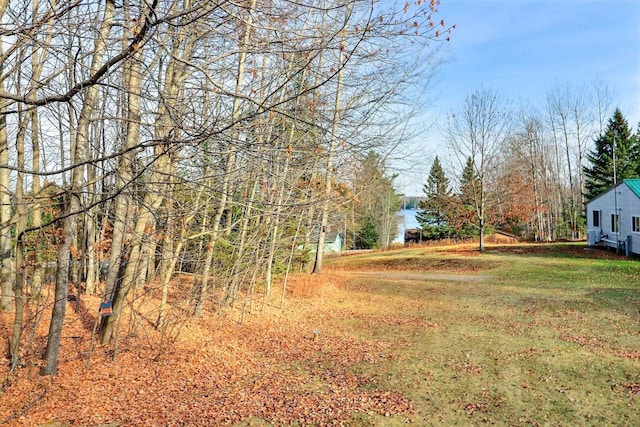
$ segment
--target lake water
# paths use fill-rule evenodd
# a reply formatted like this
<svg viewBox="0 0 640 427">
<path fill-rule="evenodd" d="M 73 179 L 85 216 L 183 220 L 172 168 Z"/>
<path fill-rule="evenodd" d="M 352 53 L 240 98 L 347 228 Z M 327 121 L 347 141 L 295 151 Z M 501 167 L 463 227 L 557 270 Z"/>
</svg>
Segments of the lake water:
<svg viewBox="0 0 640 427">
<path fill-rule="evenodd" d="M 419 226 L 416 216 L 419 211 L 416 209 L 402 209 L 396 214 L 399 216 L 398 225 L 398 233 L 392 243 L 404 243 L 405 230 L 410 229 L 417 229 Z"/>
</svg>

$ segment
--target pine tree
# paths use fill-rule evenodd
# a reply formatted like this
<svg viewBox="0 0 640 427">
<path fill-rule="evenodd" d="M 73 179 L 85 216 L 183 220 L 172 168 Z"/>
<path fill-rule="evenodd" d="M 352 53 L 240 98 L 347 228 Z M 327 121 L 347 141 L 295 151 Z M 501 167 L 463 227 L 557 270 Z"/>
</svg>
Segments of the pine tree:
<svg viewBox="0 0 640 427">
<path fill-rule="evenodd" d="M 359 230 L 355 237 L 353 245 L 354 249 L 371 249 L 377 246 L 379 238 L 379 234 L 376 230 L 376 226 L 372 217 L 368 215 L 362 222 Z"/>
<path fill-rule="evenodd" d="M 590 151 L 586 157 L 590 165 L 584 167 L 585 179 L 585 196 L 587 200 L 593 199 L 614 185 L 614 146 L 615 148 L 615 178 L 618 182 L 626 178 L 638 177 L 640 170 L 640 145 L 638 141 L 638 134 L 633 135 L 627 121 L 623 116 L 620 110 L 616 109 L 605 130 L 595 141 L 594 150 Z"/>
<path fill-rule="evenodd" d="M 420 202 L 419 206 L 420 210 L 416 217 L 423 230 L 423 237 L 430 239 L 437 239 L 449 237 L 451 233 L 451 229 L 449 225 L 449 221 L 452 215 L 453 201 L 453 194 L 451 189 L 449 180 L 446 176 L 438 157 L 436 156 L 432 164 L 427 182 L 423 187 L 423 191 L 427 199 Z"/>
<path fill-rule="evenodd" d="M 633 177 L 637 178 L 640 177 L 640 123 L 638 123 L 634 137 L 632 145 L 631 154 L 630 152 L 629 158 L 630 168 L 635 169 Z"/>
<path fill-rule="evenodd" d="M 354 192 L 358 197 L 359 202 L 355 207 L 354 216 L 355 222 L 354 231 L 367 234 L 363 241 L 368 241 L 371 236 L 369 228 L 373 224 L 377 238 L 376 247 L 385 248 L 391 243 L 397 232 L 397 223 L 395 215 L 401 205 L 401 199 L 394 188 L 393 182 L 395 176 L 390 176 L 387 172 L 384 158 L 374 151 L 370 151 L 360 162 L 354 178 Z M 354 243 L 362 237 L 357 235 L 353 235 Z"/>
<path fill-rule="evenodd" d="M 458 237 L 467 237 L 478 234 L 478 227 L 479 229 L 477 210 L 477 204 L 480 199 L 479 190 L 480 192 L 480 185 L 479 178 L 475 169 L 473 158 L 468 157 L 461 176 L 459 192 L 457 196 L 456 217 L 455 225 L 457 230 Z"/>
<path fill-rule="evenodd" d="M 446 220 L 450 209 L 450 205 L 452 194 L 449 184 L 449 180 L 446 176 L 437 155 L 432 164 L 427 182 L 423 187 L 423 191 L 426 196 L 426 200 L 422 201 L 419 206 L 421 211 L 417 217 L 421 224 L 425 224 L 442 226 L 446 224 Z"/>
</svg>

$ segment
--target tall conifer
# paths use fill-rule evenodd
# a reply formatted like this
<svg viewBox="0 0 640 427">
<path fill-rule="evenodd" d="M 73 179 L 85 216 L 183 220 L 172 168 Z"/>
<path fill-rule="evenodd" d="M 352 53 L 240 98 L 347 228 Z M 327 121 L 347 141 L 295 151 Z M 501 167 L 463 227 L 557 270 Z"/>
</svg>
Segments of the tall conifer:
<svg viewBox="0 0 640 427">
<path fill-rule="evenodd" d="M 438 157 L 436 156 L 432 164 L 427 182 L 423 187 L 423 191 L 427 198 L 420 203 L 420 211 L 417 216 L 418 222 L 424 227 L 445 227 L 451 215 L 452 203 L 452 193 L 449 180 L 446 176 Z"/>
<path fill-rule="evenodd" d="M 618 182 L 623 179 L 637 177 L 640 172 L 640 158 L 638 136 L 633 134 L 626 120 L 619 109 L 616 109 L 613 115 L 609 120 L 605 131 L 595 141 L 595 148 L 586 155 L 589 165 L 584 167 L 585 179 L 585 196 L 587 200 L 593 199 L 614 185 L 614 146 L 615 148 L 615 178 Z"/>
</svg>

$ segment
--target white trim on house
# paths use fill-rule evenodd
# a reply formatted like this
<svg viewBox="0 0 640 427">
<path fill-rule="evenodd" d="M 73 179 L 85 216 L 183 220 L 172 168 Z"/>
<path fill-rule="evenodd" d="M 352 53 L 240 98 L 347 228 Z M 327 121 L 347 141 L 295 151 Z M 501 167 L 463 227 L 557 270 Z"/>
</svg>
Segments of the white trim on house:
<svg viewBox="0 0 640 427">
<path fill-rule="evenodd" d="M 601 245 L 618 249 L 628 253 L 640 254 L 640 228 L 635 232 L 633 218 L 640 218 L 640 197 L 637 193 L 637 185 L 639 180 L 624 180 L 616 186 L 587 203 L 587 210 L 586 214 L 588 243 L 590 246 Z M 615 226 L 614 215 L 618 215 L 618 230 Z M 636 189 L 635 192 L 628 184 L 633 184 Z M 596 216 L 597 211 L 598 224 L 595 223 Z"/>
</svg>

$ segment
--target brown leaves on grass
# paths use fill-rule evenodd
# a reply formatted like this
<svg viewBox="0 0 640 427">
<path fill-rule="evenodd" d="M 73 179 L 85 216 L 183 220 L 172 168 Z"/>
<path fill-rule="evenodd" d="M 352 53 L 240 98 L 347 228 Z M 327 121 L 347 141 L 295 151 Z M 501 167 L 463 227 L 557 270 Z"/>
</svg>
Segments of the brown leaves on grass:
<svg viewBox="0 0 640 427">
<path fill-rule="evenodd" d="M 564 244 L 526 244 L 504 245 L 490 245 L 489 251 L 510 254 L 537 255 L 569 255 L 573 257 L 579 258 L 612 259 L 626 260 L 630 259 L 622 254 L 616 254 L 616 252 L 605 248 L 590 248 L 583 244 L 570 243 Z"/>
<path fill-rule="evenodd" d="M 620 388 L 625 391 L 631 396 L 634 397 L 639 394 L 640 394 L 640 384 L 636 383 L 631 383 L 623 382 L 623 383 L 612 385 L 612 389 Z"/>
<path fill-rule="evenodd" d="M 478 411 L 481 412 L 486 412 L 487 408 L 489 407 L 489 403 L 484 401 L 480 402 L 468 403 L 464 406 L 464 410 L 470 413 L 473 413 Z"/>
<path fill-rule="evenodd" d="M 595 337 L 589 337 L 582 335 L 564 335 L 560 337 L 560 339 L 567 342 L 577 344 L 588 349 L 594 353 L 599 355 L 606 354 L 611 354 L 626 359 L 630 359 L 636 361 L 640 361 L 640 351 L 636 350 L 630 350 L 620 349 L 606 342 L 603 338 Z"/>
<path fill-rule="evenodd" d="M 6 425 L 37 425 L 53 421 L 73 425 L 99 425 L 113 423 L 130 426 L 203 425 L 228 425 L 252 419 L 262 420 L 275 425 L 291 424 L 310 425 L 342 425 L 358 413 L 407 415 L 413 412 L 413 403 L 401 393 L 378 388 L 373 378 L 353 372 L 356 365 L 377 363 L 392 356 L 391 343 L 384 340 L 356 338 L 343 331 L 331 329 L 326 323 L 335 313 L 325 310 L 319 302 L 328 290 L 314 280 L 302 280 L 289 287 L 292 293 L 304 299 L 287 305 L 284 312 L 267 305 L 262 315 L 246 316 L 246 323 L 239 325 L 231 321 L 238 316 L 232 314 L 221 322 L 216 316 L 204 320 L 184 319 L 180 337 L 161 353 L 156 350 L 162 333 L 136 317 L 142 315 L 138 306 L 133 316 L 124 316 L 123 331 L 128 331 L 121 340 L 118 358 L 114 363 L 112 345 L 96 347 L 89 370 L 85 369 L 91 330 L 80 319 L 97 313 L 68 310 L 63 335 L 80 338 L 63 344 L 58 373 L 55 377 L 39 377 L 37 359 L 29 360 L 32 366 L 18 369 L 0 393 L 0 420 L 7 420 Z M 44 321 L 38 331 L 38 342 L 43 345 L 47 329 Z M 10 322 L 0 322 L 1 334 L 8 334 Z M 7 375 L 6 368 L 1 367 L 0 375 Z M 173 315 L 183 315 L 178 309 Z M 85 301 L 94 305 L 87 296 Z"/>
<path fill-rule="evenodd" d="M 484 368 L 482 365 L 476 365 L 472 363 L 464 361 L 465 362 L 446 363 L 445 366 L 457 372 L 462 372 L 473 375 L 480 375 Z"/>
<path fill-rule="evenodd" d="M 485 414 L 489 412 L 494 409 L 502 407 L 503 402 L 505 399 L 504 397 L 494 393 L 490 392 L 489 390 L 483 389 L 479 397 L 478 395 L 478 400 L 471 402 L 463 404 L 463 408 L 469 415 L 473 415 L 477 412 Z"/>
<path fill-rule="evenodd" d="M 342 271 L 356 271 L 360 272 L 369 271 L 381 272 L 386 271 L 412 271 L 416 272 L 433 271 L 441 271 L 449 273 L 467 273 L 488 270 L 498 266 L 498 262 L 494 260 L 488 261 L 480 258 L 477 249 L 472 249 L 467 245 L 459 245 L 454 247 L 446 246 L 426 249 L 421 251 L 411 250 L 405 253 L 399 253 L 392 252 L 390 256 L 381 256 L 380 252 L 371 252 L 332 258 L 328 266 L 333 272 Z"/>
<path fill-rule="evenodd" d="M 292 275 L 288 280 L 287 293 L 290 297 L 297 298 L 316 298 L 320 296 L 323 290 L 325 281 L 327 281 L 327 276 L 310 275 Z M 340 279 L 338 278 L 329 276 L 332 283 Z"/>
<path fill-rule="evenodd" d="M 479 259 L 471 258 L 444 258 L 426 257 L 424 258 L 404 258 L 380 260 L 371 263 L 370 267 L 372 267 L 377 271 L 391 270 L 410 271 L 443 271 L 457 273 L 476 272 L 495 267 L 495 265 Z"/>
<path fill-rule="evenodd" d="M 414 317 L 393 315 L 380 315 L 360 313 L 353 310 L 340 310 L 340 316 L 342 317 L 355 319 L 363 321 L 372 326 L 381 324 L 396 327 L 400 326 L 404 327 L 408 326 L 413 327 L 417 327 L 423 329 L 434 329 L 442 326 L 438 323 L 434 322 L 430 322 L 418 317 Z"/>
<path fill-rule="evenodd" d="M 298 363 L 314 366 L 336 366 L 346 370 L 350 365 L 361 363 L 376 363 L 391 356 L 391 342 L 379 339 L 357 339 L 340 331 L 332 330 L 324 330 L 315 326 L 314 319 L 300 319 L 295 326 L 284 327 L 283 325 L 248 325 L 243 327 L 238 340 L 244 347 L 264 357 L 274 358 L 283 363 L 291 364 Z"/>
</svg>

